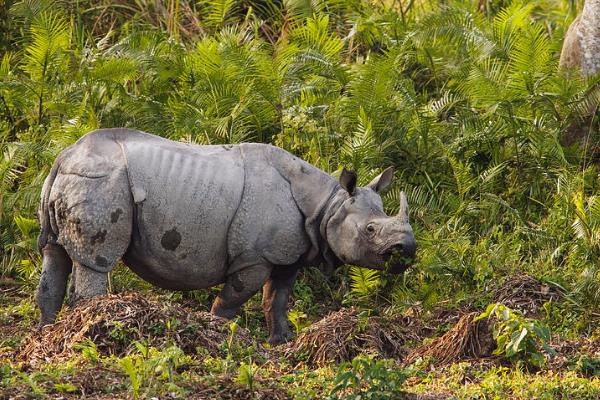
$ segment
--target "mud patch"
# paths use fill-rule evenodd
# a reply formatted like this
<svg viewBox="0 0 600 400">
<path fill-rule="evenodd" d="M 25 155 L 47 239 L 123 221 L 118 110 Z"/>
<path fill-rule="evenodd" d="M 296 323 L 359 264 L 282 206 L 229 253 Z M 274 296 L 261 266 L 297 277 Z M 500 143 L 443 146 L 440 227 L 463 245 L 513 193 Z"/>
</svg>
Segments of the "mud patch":
<svg viewBox="0 0 600 400">
<path fill-rule="evenodd" d="M 96 243 L 100 244 L 104 243 L 106 237 L 107 231 L 105 230 L 99 230 L 95 235 L 91 236 L 90 240 L 91 244 L 91 245 L 95 245 Z"/>
<path fill-rule="evenodd" d="M 111 223 L 117 223 L 120 217 L 123 213 L 123 211 L 121 208 L 117 208 L 114 212 L 111 213 Z"/>
<path fill-rule="evenodd" d="M 195 354 L 200 347 L 213 356 L 223 356 L 224 346 L 230 336 L 229 321 L 205 312 L 191 311 L 175 304 L 148 300 L 138 294 L 131 293 L 120 295 L 109 295 L 85 300 L 73 308 L 64 308 L 55 324 L 47 326 L 29 336 L 18 351 L 18 359 L 35 366 L 50 361 L 57 362 L 71 358 L 78 352 L 77 348 L 88 339 L 94 342 L 101 355 L 125 355 L 133 342 L 143 340 L 154 346 L 160 346 L 166 343 L 174 343 L 188 354 Z M 250 348 L 255 343 L 245 329 L 238 327 L 235 334 L 235 343 L 243 348 Z"/>
<path fill-rule="evenodd" d="M 162 237 L 161 242 L 162 247 L 170 251 L 174 251 L 178 247 L 181 242 L 181 234 L 177 231 L 175 227 L 172 230 L 166 231 Z"/>
</svg>

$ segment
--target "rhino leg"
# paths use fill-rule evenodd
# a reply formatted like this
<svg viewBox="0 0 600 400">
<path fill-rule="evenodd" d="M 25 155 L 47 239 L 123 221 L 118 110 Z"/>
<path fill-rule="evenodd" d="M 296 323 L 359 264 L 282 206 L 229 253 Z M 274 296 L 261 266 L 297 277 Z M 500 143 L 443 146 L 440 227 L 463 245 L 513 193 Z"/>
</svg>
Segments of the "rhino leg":
<svg viewBox="0 0 600 400">
<path fill-rule="evenodd" d="M 211 310 L 212 314 L 229 319 L 233 318 L 239 311 L 241 306 L 249 299 L 258 292 L 268 278 L 272 270 L 272 266 L 268 264 L 255 264 L 232 274 L 228 278 L 223 288 L 213 304 Z"/>
<path fill-rule="evenodd" d="M 65 250 L 61 246 L 48 243 L 43 250 L 43 254 L 42 271 L 36 297 L 37 303 L 41 311 L 40 327 L 45 325 L 54 323 L 57 313 L 61 309 L 65 295 L 68 278 L 72 268 L 72 262 Z"/>
<path fill-rule="evenodd" d="M 274 345 L 283 343 L 291 339 L 293 335 L 289 327 L 287 315 L 287 306 L 299 268 L 298 267 L 276 267 L 263 287 L 263 294 L 262 305 L 269 333 L 269 343 Z"/>
<path fill-rule="evenodd" d="M 74 262 L 74 268 L 72 281 L 71 283 L 74 288 L 72 291 L 73 296 L 70 300 L 71 304 L 75 305 L 78 301 L 89 298 L 106 294 L 107 292 L 108 276 L 108 272 L 98 272 L 77 262 Z"/>
</svg>

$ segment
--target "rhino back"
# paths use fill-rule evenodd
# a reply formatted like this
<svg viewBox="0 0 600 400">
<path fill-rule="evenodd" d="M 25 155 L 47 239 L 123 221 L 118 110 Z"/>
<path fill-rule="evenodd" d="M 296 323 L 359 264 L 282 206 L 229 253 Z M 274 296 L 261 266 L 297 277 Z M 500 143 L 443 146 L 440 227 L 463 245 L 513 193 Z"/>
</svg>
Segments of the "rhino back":
<svg viewBox="0 0 600 400">
<path fill-rule="evenodd" d="M 238 147 L 214 146 L 196 146 L 173 142 L 150 135 L 141 136 L 135 135 L 122 142 L 127 161 L 127 168 L 136 211 L 132 245 L 127 258 L 134 261 L 130 267 L 147 279 L 166 287 L 189 288 L 204 287 L 220 283 L 224 277 L 227 260 L 227 232 L 241 200 L 244 187 L 244 168 Z"/>
</svg>

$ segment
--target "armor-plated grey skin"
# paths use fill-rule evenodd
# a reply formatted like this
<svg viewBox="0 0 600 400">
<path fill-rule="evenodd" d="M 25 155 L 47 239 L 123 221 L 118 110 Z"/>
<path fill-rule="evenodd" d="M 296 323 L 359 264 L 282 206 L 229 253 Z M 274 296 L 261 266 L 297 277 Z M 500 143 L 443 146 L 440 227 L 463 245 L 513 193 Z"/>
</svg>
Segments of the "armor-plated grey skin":
<svg viewBox="0 0 600 400">
<path fill-rule="evenodd" d="M 73 272 L 71 292 L 73 301 L 105 293 L 108 273 L 120 259 L 142 278 L 160 287 L 175 290 L 191 290 L 225 284 L 212 307 L 213 314 L 230 318 L 238 312 L 242 304 L 262 288 L 264 311 L 272 344 L 280 343 L 291 337 L 286 314 L 287 302 L 299 269 L 305 266 L 325 264 L 333 268 L 345 263 L 397 273 L 406 270 L 405 259 L 414 257 L 416 244 L 408 219 L 408 208 L 403 193 L 399 216 L 385 216 L 379 192 L 391 183 L 393 171 L 389 168 L 365 187 L 356 187 L 356 173 L 344 170 L 339 181 L 300 159 L 276 147 L 262 144 L 199 146 L 175 142 L 139 131 L 124 129 L 103 129 L 91 132 L 60 154 L 44 184 L 39 214 L 41 226 L 39 246 L 43 254 L 42 274 L 37 295 L 42 325 L 53 322 L 62 305 L 69 274 Z"/>
<path fill-rule="evenodd" d="M 583 9 L 581 13 L 572 23 L 569 27 L 564 40 L 560 56 L 560 66 L 568 68 L 579 68 L 584 76 L 593 76 L 600 72 L 600 0 L 585 0 Z"/>
</svg>

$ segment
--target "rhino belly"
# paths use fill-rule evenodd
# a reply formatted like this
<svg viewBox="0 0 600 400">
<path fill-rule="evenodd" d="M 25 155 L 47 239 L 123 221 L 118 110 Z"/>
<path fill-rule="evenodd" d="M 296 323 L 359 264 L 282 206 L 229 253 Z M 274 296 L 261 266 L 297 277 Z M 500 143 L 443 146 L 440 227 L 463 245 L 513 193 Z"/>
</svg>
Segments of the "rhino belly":
<svg viewBox="0 0 600 400">
<path fill-rule="evenodd" d="M 186 290 L 210 287 L 224 282 L 227 270 L 227 233 L 241 201 L 244 184 L 243 161 L 236 150 L 210 146 L 203 150 L 195 150 L 188 147 L 164 149 L 156 146 L 139 144 L 126 149 L 129 173 L 134 201 L 134 220 L 131 245 L 123 259 L 128 266 L 145 280 L 167 289 Z"/>
<path fill-rule="evenodd" d="M 157 257 L 150 252 L 138 243 L 132 244 L 123 257 L 124 263 L 141 278 L 155 285 L 164 289 L 175 290 L 192 290 L 206 288 L 224 283 L 226 274 L 226 264 L 222 261 L 209 265 L 199 260 L 166 260 L 165 257 Z"/>
</svg>

